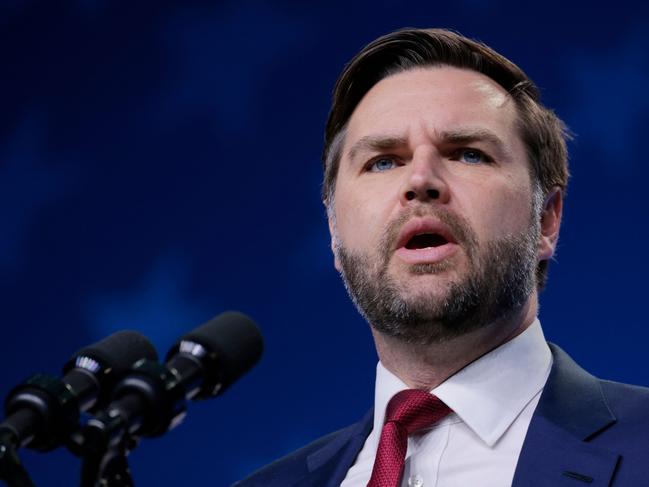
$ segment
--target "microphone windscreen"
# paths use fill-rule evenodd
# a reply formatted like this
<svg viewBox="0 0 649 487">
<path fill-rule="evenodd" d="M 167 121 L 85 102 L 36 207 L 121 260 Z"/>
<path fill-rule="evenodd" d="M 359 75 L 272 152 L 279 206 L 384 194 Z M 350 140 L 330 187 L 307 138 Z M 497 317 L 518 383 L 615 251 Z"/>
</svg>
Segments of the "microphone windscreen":
<svg viewBox="0 0 649 487">
<path fill-rule="evenodd" d="M 251 318 L 239 312 L 229 311 L 218 316 L 190 332 L 181 338 L 181 341 L 190 341 L 200 344 L 210 352 L 216 355 L 221 376 L 221 392 L 254 366 L 262 355 L 263 349 L 263 339 L 258 328 Z"/>
<path fill-rule="evenodd" d="M 124 375 L 137 360 L 144 359 L 154 361 L 158 361 L 158 356 L 154 347 L 146 337 L 138 332 L 130 330 L 123 330 L 115 333 L 105 338 L 98 342 L 85 347 L 81 349 L 71 357 L 64 367 L 64 372 L 68 371 L 76 366 L 76 361 L 78 357 L 88 357 L 98 362 L 106 370 L 111 370 L 110 375 L 118 377 Z"/>
</svg>

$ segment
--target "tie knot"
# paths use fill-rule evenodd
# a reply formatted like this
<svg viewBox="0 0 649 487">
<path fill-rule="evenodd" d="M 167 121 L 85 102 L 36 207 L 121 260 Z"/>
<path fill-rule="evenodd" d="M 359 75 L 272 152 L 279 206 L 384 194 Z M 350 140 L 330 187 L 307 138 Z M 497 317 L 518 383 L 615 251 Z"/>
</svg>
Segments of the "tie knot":
<svg viewBox="0 0 649 487">
<path fill-rule="evenodd" d="M 437 397 L 423 390 L 410 389 L 401 391 L 391 398 L 387 406 L 386 411 L 386 423 L 391 422 L 397 423 L 406 429 L 408 435 L 422 429 L 430 427 L 442 419 L 451 412 L 451 409 Z"/>
</svg>

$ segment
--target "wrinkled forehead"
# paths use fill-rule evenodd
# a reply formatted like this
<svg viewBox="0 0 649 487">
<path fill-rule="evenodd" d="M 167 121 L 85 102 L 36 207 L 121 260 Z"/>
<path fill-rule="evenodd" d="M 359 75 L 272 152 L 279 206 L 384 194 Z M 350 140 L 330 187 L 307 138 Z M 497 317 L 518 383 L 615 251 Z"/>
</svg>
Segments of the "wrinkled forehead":
<svg viewBox="0 0 649 487">
<path fill-rule="evenodd" d="M 406 131 L 416 123 L 424 123 L 431 132 L 468 124 L 490 129 L 508 137 L 514 137 L 517 114 L 515 103 L 502 86 L 486 76 L 471 70 L 445 66 L 416 68 L 394 74 L 378 82 L 368 91 L 355 108 L 348 122 L 344 146 L 348 148 L 356 140 L 372 133 L 399 130 Z"/>
</svg>

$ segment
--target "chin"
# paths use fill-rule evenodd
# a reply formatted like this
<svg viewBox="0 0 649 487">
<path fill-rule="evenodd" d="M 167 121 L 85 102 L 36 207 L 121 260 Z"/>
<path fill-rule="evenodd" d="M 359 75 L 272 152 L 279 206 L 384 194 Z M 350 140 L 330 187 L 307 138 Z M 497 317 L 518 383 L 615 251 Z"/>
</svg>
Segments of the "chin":
<svg viewBox="0 0 649 487">
<path fill-rule="evenodd" d="M 453 269 L 436 269 L 432 270 L 422 268 L 420 264 L 413 269 L 409 269 L 407 276 L 400 276 L 392 281 L 399 283 L 399 287 L 402 291 L 402 296 L 407 299 L 409 296 L 416 295 L 429 296 L 433 297 L 443 295 L 454 284 L 458 283 L 462 280 Z"/>
<path fill-rule="evenodd" d="M 440 282 L 438 278 L 435 282 L 422 282 L 426 280 L 433 281 L 430 277 L 426 276 L 414 283 L 410 283 L 402 287 L 399 293 L 402 300 L 410 305 L 416 306 L 422 303 L 428 303 L 444 301 L 448 298 L 451 285 L 451 281 Z"/>
</svg>

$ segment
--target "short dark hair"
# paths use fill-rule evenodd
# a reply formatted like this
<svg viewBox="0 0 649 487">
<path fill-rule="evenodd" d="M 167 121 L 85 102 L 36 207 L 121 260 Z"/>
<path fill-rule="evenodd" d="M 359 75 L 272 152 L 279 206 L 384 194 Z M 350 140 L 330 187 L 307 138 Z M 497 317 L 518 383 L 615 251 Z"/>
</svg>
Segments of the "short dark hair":
<svg viewBox="0 0 649 487">
<path fill-rule="evenodd" d="M 333 93 L 332 104 L 326 125 L 324 148 L 322 156 L 324 175 L 322 191 L 323 202 L 328 206 L 333 196 L 347 123 L 358 104 L 368 91 L 381 80 L 394 74 L 416 68 L 434 66 L 449 66 L 472 70 L 489 77 L 505 89 L 515 102 L 518 114 L 518 128 L 530 162 L 530 172 L 533 180 L 545 195 L 555 186 L 565 191 L 568 180 L 568 157 L 566 143 L 568 136 L 566 126 L 552 111 L 541 104 L 539 90 L 529 77 L 516 65 L 486 45 L 445 29 L 425 29 L 405 28 L 380 37 L 366 46 L 346 65 L 336 83 Z M 537 269 L 537 287 L 543 288 L 547 278 L 547 261 L 541 261 Z"/>
</svg>

